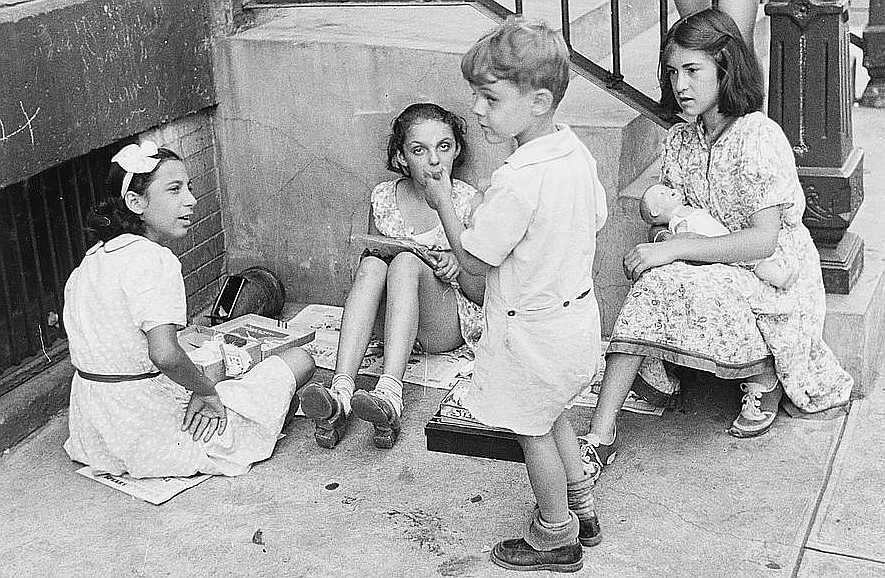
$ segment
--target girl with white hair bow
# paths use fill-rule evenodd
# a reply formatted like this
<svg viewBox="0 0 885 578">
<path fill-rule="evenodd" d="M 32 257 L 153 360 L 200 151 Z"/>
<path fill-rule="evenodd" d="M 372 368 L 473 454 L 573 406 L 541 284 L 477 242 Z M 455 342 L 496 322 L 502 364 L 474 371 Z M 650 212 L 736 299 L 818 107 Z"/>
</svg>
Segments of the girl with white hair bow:
<svg viewBox="0 0 885 578">
<path fill-rule="evenodd" d="M 72 272 L 65 289 L 64 319 L 72 362 L 76 369 L 72 385 L 69 418 L 70 436 L 64 446 L 70 457 L 99 471 L 141 477 L 185 476 L 200 473 L 235 475 L 246 473 L 252 463 L 270 457 L 296 388 L 306 383 L 315 371 L 312 358 L 298 347 L 260 362 L 241 379 L 218 382 L 202 374 L 179 345 L 175 331 L 187 324 L 185 293 L 180 261 L 166 245 L 186 236 L 192 224 L 196 203 L 184 163 L 176 153 L 149 142 L 127 145 L 112 159 L 104 199 L 88 217 L 88 226 L 100 241 L 88 250 L 81 264 Z"/>
</svg>

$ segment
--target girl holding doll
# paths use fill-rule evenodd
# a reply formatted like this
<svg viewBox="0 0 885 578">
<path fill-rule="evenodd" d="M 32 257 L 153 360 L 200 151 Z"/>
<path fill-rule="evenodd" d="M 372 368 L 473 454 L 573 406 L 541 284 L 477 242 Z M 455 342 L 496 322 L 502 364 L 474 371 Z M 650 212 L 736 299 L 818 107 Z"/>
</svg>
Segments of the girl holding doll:
<svg viewBox="0 0 885 578">
<path fill-rule="evenodd" d="M 425 202 L 427 172 L 451 174 L 452 168 L 460 165 L 466 152 L 464 120 L 436 104 L 418 103 L 409 106 L 394 120 L 387 150 L 387 168 L 398 174 L 398 178 L 380 183 L 372 190 L 369 232 L 375 235 L 407 239 L 429 249 L 430 265 L 409 250 L 393 254 L 365 253 L 360 262 L 344 308 L 334 375 L 328 387 L 317 384 L 309 384 L 300 393 L 302 409 L 316 424 L 315 438 L 320 446 L 333 448 L 344 435 L 347 417 L 351 412 L 374 425 L 373 441 L 377 448 L 392 448 L 399 434 L 403 407 L 402 380 L 411 351 L 415 345 L 430 353 L 448 351 L 477 340 L 481 329 L 481 306 L 485 278 L 465 273 L 453 255 L 436 212 Z M 354 382 L 377 319 L 383 323 L 384 347 L 383 373 L 373 391 L 356 390 Z M 473 208 L 480 202 L 480 196 L 472 186 L 452 178 L 451 199 L 462 223 L 469 223 Z"/>
<path fill-rule="evenodd" d="M 242 378 L 217 383 L 202 374 L 179 345 L 175 332 L 186 324 L 185 292 L 179 259 L 165 246 L 187 235 L 196 203 L 184 163 L 176 153 L 148 142 L 128 145 L 112 158 L 104 199 L 88 217 L 88 226 L 99 240 L 72 273 L 65 287 L 64 319 L 74 373 L 70 400 L 69 437 L 63 446 L 71 458 L 103 472 L 144 477 L 188 476 L 197 473 L 237 475 L 247 472 L 251 464 L 270 457 L 297 387 L 307 382 L 314 372 L 313 359 L 299 347 L 260 362 Z"/>
<path fill-rule="evenodd" d="M 847 403 L 853 382 L 822 339 L 825 305 L 819 255 L 802 220 L 806 202 L 799 182 L 792 148 L 780 127 L 759 110 L 763 103 L 762 80 L 758 64 L 731 18 L 717 9 L 708 9 L 679 20 L 669 31 L 662 48 L 660 72 L 662 103 L 696 119 L 671 128 L 663 144 L 661 183 L 681 191 L 691 206 L 707 210 L 731 232 L 724 236 L 707 238 L 685 233 L 660 242 L 639 244 L 624 256 L 625 273 L 635 281 L 614 326 L 597 409 L 584 444 L 584 460 L 595 477 L 612 459 L 616 449 L 616 415 L 633 383 L 650 393 L 674 394 L 676 385 L 661 362 L 701 369 L 726 379 L 741 380 L 742 408 L 727 432 L 740 438 L 762 435 L 773 425 L 783 392 L 800 412 L 816 412 Z M 767 258 L 777 250 L 798 264 L 799 274 L 791 286 L 780 289 L 763 282 L 749 270 L 728 264 Z"/>
</svg>

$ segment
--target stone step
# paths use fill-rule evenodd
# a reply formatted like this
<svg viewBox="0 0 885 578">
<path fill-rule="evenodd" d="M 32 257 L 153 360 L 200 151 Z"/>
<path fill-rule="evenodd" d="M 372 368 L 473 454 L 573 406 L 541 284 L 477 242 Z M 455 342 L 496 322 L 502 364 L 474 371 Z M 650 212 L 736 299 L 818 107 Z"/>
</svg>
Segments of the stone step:
<svg viewBox="0 0 885 578">
<path fill-rule="evenodd" d="M 459 59 L 472 43 L 496 23 L 469 5 L 425 6 L 339 6 L 276 10 L 254 27 L 218 41 L 216 74 L 219 103 L 217 122 L 222 177 L 227 193 L 228 251 L 231 269 L 261 263 L 278 272 L 295 300 L 341 304 L 350 285 L 354 249 L 348 242 L 350 230 L 366 228 L 370 186 L 393 176 L 384 169 L 384 148 L 391 118 L 409 102 L 433 100 L 467 118 L 472 150 L 460 176 L 483 189 L 491 173 L 510 152 L 509 146 L 485 144 L 470 114 L 470 92 L 460 75 Z M 619 191 L 633 181 L 657 156 L 662 130 L 577 74 L 561 107 L 560 119 L 572 125 L 599 162 L 601 180 L 609 193 L 610 212 L 617 208 Z M 603 233 L 602 244 L 621 241 L 615 228 Z"/>
</svg>

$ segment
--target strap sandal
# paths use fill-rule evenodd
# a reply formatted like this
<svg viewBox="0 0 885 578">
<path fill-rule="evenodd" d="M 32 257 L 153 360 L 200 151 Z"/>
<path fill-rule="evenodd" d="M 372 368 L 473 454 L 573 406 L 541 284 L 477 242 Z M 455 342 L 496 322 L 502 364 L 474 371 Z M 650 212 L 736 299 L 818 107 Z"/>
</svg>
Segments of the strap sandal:
<svg viewBox="0 0 885 578">
<path fill-rule="evenodd" d="M 738 438 L 748 438 L 760 436 L 768 431 L 773 424 L 777 416 L 779 404 L 784 390 L 778 381 L 768 390 L 765 385 L 754 382 L 744 382 L 739 386 L 744 393 L 741 402 L 741 411 L 727 431 L 731 435 Z"/>
<path fill-rule="evenodd" d="M 401 429 L 400 417 L 393 406 L 388 400 L 374 392 L 370 392 L 363 390 L 357 390 L 354 395 L 352 401 L 352 411 L 359 418 L 372 423 L 374 427 L 373 442 L 376 447 L 382 449 L 389 449 L 393 447 L 399 436 Z"/>
<path fill-rule="evenodd" d="M 586 475 L 590 476 L 595 483 L 599 478 L 604 467 L 610 465 L 615 460 L 617 453 L 617 448 L 616 427 L 615 433 L 611 442 L 607 444 L 603 444 L 599 436 L 591 432 L 583 436 L 578 436 L 579 446 L 580 453 Z"/>
<path fill-rule="evenodd" d="M 334 448 L 344 436 L 346 425 L 346 415 L 341 404 L 329 389 L 318 383 L 309 383 L 299 393 L 300 403 L 305 416 L 314 420 L 315 426 L 315 438 L 318 445 L 328 449 Z"/>
</svg>

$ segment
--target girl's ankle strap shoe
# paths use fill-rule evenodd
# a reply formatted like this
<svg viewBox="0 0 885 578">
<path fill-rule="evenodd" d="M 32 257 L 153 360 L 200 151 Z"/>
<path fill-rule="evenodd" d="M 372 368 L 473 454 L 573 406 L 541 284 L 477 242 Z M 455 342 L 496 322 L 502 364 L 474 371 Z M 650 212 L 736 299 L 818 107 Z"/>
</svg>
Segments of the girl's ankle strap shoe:
<svg viewBox="0 0 885 578">
<path fill-rule="evenodd" d="M 615 460 L 617 453 L 617 435 L 616 430 L 612 440 L 609 444 L 603 444 L 597 434 L 589 433 L 583 436 L 578 436 L 581 458 L 584 465 L 585 473 L 593 479 L 594 483 L 598 480 L 604 467 L 610 465 Z"/>
<path fill-rule="evenodd" d="M 373 442 L 375 446 L 381 449 L 391 449 L 397 440 L 401 430 L 400 418 L 391 402 L 380 395 L 362 390 L 357 390 L 352 400 L 352 409 L 354 414 L 361 419 L 371 422 L 374 427 Z"/>
</svg>

